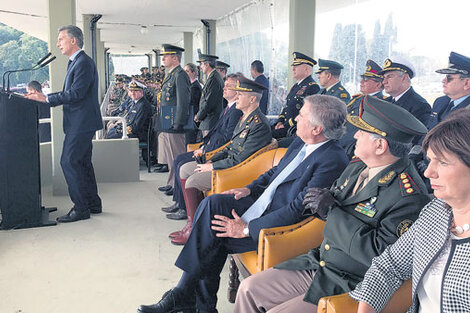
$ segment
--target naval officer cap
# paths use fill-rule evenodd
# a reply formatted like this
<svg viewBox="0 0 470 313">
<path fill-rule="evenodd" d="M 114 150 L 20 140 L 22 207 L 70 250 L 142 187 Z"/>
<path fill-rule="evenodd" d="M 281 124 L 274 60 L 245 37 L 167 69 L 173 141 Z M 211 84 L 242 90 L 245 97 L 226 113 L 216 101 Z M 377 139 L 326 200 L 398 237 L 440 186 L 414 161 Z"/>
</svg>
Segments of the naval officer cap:
<svg viewBox="0 0 470 313">
<path fill-rule="evenodd" d="M 403 143 L 410 143 L 415 136 L 422 136 L 426 134 L 427 130 L 426 126 L 417 119 L 409 112 L 401 107 L 379 99 L 375 97 L 367 95 L 361 100 L 359 114 L 355 115 L 348 114 L 347 118 L 348 122 L 362 130 L 380 135 L 386 139 L 389 139 Z"/>
<path fill-rule="evenodd" d="M 302 64 L 306 64 L 313 67 L 313 66 L 317 64 L 317 62 L 312 58 L 302 53 L 298 52 L 293 52 L 293 63 L 290 65 L 295 66 L 297 66 Z"/>
<path fill-rule="evenodd" d="M 449 63 L 448 68 L 447 68 L 436 70 L 437 73 L 444 74 L 456 74 L 469 75 L 470 73 L 470 58 L 455 52 L 451 52 L 449 58 Z"/>
<path fill-rule="evenodd" d="M 179 55 L 181 56 L 184 49 L 180 47 L 169 44 L 163 44 L 159 54 L 160 56 L 165 55 Z"/>
<path fill-rule="evenodd" d="M 318 64 L 319 64 L 319 68 L 316 72 L 316 74 L 318 74 L 326 70 L 333 70 L 340 71 L 345 67 L 339 63 L 335 61 L 322 59 L 319 59 Z"/>
<path fill-rule="evenodd" d="M 224 69 L 227 70 L 230 66 L 229 64 L 221 61 L 216 61 L 216 68 L 220 69 Z"/>
<path fill-rule="evenodd" d="M 142 90 L 147 87 L 143 84 L 137 81 L 133 81 L 129 84 L 128 89 L 131 91 L 142 91 Z"/>
<path fill-rule="evenodd" d="M 215 61 L 214 62 L 218 59 L 218 56 L 206 54 L 201 54 L 203 53 L 199 54 L 199 59 L 200 60 L 196 61 L 200 63 L 205 62 Z"/>
<path fill-rule="evenodd" d="M 382 72 L 382 68 L 375 62 L 372 60 L 368 60 L 366 63 L 366 71 L 360 76 L 363 78 L 373 78 L 377 80 L 383 80 L 383 75 L 379 74 Z"/>
<path fill-rule="evenodd" d="M 408 75 L 410 79 L 414 77 L 415 75 L 415 71 L 414 67 L 409 60 L 400 56 L 394 56 L 387 58 L 384 62 L 384 64 L 383 69 L 380 74 L 383 75 L 387 72 L 392 71 L 400 71 L 408 74 Z"/>
<path fill-rule="evenodd" d="M 237 83 L 236 87 L 229 88 L 232 90 L 242 92 L 250 92 L 261 93 L 265 90 L 267 90 L 268 89 L 264 86 L 255 82 L 255 81 L 249 79 L 245 77 L 239 77 L 237 81 Z"/>
</svg>

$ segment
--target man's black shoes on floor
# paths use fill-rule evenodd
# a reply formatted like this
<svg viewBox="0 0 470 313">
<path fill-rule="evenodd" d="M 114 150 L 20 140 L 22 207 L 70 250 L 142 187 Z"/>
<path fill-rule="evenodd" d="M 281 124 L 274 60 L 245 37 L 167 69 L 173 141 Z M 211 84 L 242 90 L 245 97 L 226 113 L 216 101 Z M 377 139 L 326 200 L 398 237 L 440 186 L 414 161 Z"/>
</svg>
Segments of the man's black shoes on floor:
<svg viewBox="0 0 470 313">
<path fill-rule="evenodd" d="M 79 211 L 74 208 L 72 208 L 67 214 L 57 218 L 57 222 L 62 223 L 66 223 L 73 222 L 81 220 L 89 219 L 90 217 L 90 211 L 86 210 L 87 211 Z"/>
<path fill-rule="evenodd" d="M 162 298 L 158 303 L 150 305 L 142 305 L 136 310 L 140 313 L 196 313 L 195 301 L 195 297 L 189 296 L 182 292 L 180 288 L 175 287 L 164 294 Z"/>
<path fill-rule="evenodd" d="M 174 204 L 169 207 L 163 207 L 162 210 L 163 212 L 170 213 L 174 213 L 179 210 L 179 206 L 177 202 L 174 203 Z"/>
<path fill-rule="evenodd" d="M 164 164 L 160 167 L 158 167 L 153 171 L 159 173 L 164 173 L 169 171 L 168 166 L 169 165 Z"/>
<path fill-rule="evenodd" d="M 158 190 L 162 192 L 165 192 L 173 188 L 172 187 L 171 185 L 168 185 L 164 186 L 158 187 Z"/>
<path fill-rule="evenodd" d="M 169 219 L 176 220 L 184 220 L 188 218 L 186 210 L 182 209 L 178 209 L 176 212 L 168 214 L 165 216 Z"/>
<path fill-rule="evenodd" d="M 174 192 L 174 189 L 172 188 L 164 192 L 166 194 L 164 195 L 171 196 L 172 196 Z"/>
</svg>

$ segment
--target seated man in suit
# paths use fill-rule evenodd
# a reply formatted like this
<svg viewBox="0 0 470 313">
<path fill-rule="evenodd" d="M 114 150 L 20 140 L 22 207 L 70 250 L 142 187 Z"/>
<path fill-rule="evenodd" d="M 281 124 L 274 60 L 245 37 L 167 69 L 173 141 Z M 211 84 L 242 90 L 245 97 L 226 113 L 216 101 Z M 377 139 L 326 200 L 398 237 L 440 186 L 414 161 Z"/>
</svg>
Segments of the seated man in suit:
<svg viewBox="0 0 470 313">
<path fill-rule="evenodd" d="M 236 106 L 243 114 L 239 120 L 233 131 L 229 145 L 217 153 L 208 160 L 199 160 L 186 163 L 181 166 L 179 174 L 182 190 L 187 211 L 189 224 L 186 230 L 170 241 L 174 244 L 179 245 L 185 244 L 191 231 L 192 219 L 197 208 L 203 197 L 202 191 L 211 190 L 211 175 L 213 169 L 223 169 L 232 167 L 240 163 L 261 148 L 266 146 L 272 141 L 271 132 L 268 120 L 261 112 L 259 108 L 259 102 L 265 87 L 253 81 L 243 77 L 239 77 L 237 81 L 237 86 L 233 89 L 237 91 Z"/>
<path fill-rule="evenodd" d="M 145 313 L 175 312 L 185 309 L 197 309 L 201 312 L 216 312 L 216 294 L 220 279 L 219 275 L 229 253 L 239 253 L 256 250 L 260 229 L 292 224 L 301 221 L 303 209 L 302 200 L 308 187 L 327 187 L 339 176 L 348 162 L 346 154 L 336 141 L 343 133 L 346 114 L 346 105 L 335 97 L 314 95 L 306 98 L 298 116 L 296 117 L 298 137 L 292 144 L 278 165 L 265 173 L 244 188 L 233 189 L 221 194 L 213 195 L 203 200 L 196 213 L 193 229 L 188 241 L 176 261 L 176 266 L 184 271 L 178 286 L 165 294 L 160 302 L 153 305 L 140 307 L 138 312 Z"/>
<path fill-rule="evenodd" d="M 127 127 L 126 131 L 129 137 L 133 138 L 137 138 L 141 141 L 147 141 L 147 131 L 152 112 L 150 104 L 144 96 L 144 85 L 138 82 L 131 82 L 129 86 L 129 95 L 132 100 L 128 111 L 125 116 L 127 123 Z M 108 129 L 108 132 L 106 136 L 107 139 L 117 139 L 122 137 L 123 131 L 121 122 L 117 122 L 112 128 Z"/>
<path fill-rule="evenodd" d="M 303 203 L 308 214 L 314 214 L 323 219 L 327 218 L 323 234 L 324 239 L 321 245 L 307 253 L 251 276 L 242 281 L 236 298 L 235 313 L 256 312 L 316 312 L 318 300 L 322 297 L 344 293 L 349 291 L 362 280 L 374 257 L 379 255 L 388 245 L 396 241 L 411 225 L 417 218 L 422 207 L 430 200 L 424 185 L 412 163 L 406 156 L 414 136 L 426 134 L 426 127 L 406 110 L 371 96 L 367 95 L 362 103 L 361 114 L 357 116 L 348 115 L 348 121 L 360 129 L 355 134 L 356 144 L 355 153 L 358 158 L 353 159 L 337 181 L 328 189 L 312 188 L 308 190 Z"/>
<path fill-rule="evenodd" d="M 237 96 L 236 91 L 232 89 L 235 88 L 237 83 L 238 75 L 234 74 L 229 74 L 225 80 L 224 93 L 224 98 L 228 101 L 228 106 L 223 112 L 221 117 L 214 128 L 203 139 L 203 143 L 201 147 L 194 151 L 181 154 L 176 157 L 174 162 L 175 174 L 173 199 L 176 203 L 171 206 L 162 208 L 163 211 L 170 213 L 167 217 L 171 219 L 183 219 L 187 218 L 186 209 L 183 193 L 181 187 L 179 172 L 181 166 L 189 162 L 194 161 L 196 156 L 203 158 L 205 153 L 216 149 L 227 143 L 231 138 L 235 127 L 242 116 L 242 112 L 236 108 L 235 101 Z M 160 191 L 164 191 L 171 190 L 171 185 L 159 188 Z M 174 234 L 169 236 L 172 238 L 178 234 Z"/>
</svg>

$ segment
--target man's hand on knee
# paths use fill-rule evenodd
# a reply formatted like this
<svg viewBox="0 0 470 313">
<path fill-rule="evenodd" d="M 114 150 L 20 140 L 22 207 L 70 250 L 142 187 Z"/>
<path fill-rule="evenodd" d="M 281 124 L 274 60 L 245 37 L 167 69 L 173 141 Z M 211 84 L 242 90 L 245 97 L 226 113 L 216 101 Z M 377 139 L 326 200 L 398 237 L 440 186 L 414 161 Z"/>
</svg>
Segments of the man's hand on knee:
<svg viewBox="0 0 470 313">
<path fill-rule="evenodd" d="M 245 187 L 241 188 L 236 188 L 232 189 L 222 192 L 222 194 L 233 194 L 236 201 L 237 200 L 246 197 L 251 194 L 251 190 L 249 188 Z"/>
<path fill-rule="evenodd" d="M 215 215 L 212 221 L 212 230 L 220 232 L 215 235 L 218 237 L 242 238 L 246 237 L 243 231 L 247 224 L 236 214 L 235 210 L 232 210 L 233 219 L 222 215 Z"/>
<path fill-rule="evenodd" d="M 197 164 L 197 168 L 193 171 L 196 173 L 207 172 L 212 171 L 213 167 L 214 166 L 210 163 L 208 164 Z"/>
</svg>

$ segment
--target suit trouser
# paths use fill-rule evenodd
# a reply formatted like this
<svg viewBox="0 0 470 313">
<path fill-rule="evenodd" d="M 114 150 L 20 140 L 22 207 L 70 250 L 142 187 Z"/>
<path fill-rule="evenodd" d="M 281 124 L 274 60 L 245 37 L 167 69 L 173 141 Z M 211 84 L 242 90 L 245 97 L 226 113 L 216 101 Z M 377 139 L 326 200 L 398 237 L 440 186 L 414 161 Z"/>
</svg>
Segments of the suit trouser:
<svg viewBox="0 0 470 313">
<path fill-rule="evenodd" d="M 180 268 L 197 281 L 196 291 L 197 308 L 204 312 L 216 312 L 217 294 L 220 281 L 220 275 L 226 260 L 228 254 L 235 253 L 239 253 L 256 250 L 257 244 L 251 237 L 238 239 L 217 237 L 216 232 L 211 229 L 211 222 L 215 214 L 232 217 L 231 212 L 233 208 L 239 215 L 244 213 L 251 205 L 255 201 L 250 196 L 237 200 L 235 200 L 233 195 L 227 195 L 217 194 L 204 199 L 199 206 L 195 214 L 192 230 L 188 240 L 176 261 L 176 266 Z"/>
<path fill-rule="evenodd" d="M 194 161 L 193 154 L 193 152 L 188 152 L 180 154 L 174 159 L 174 164 L 173 164 L 175 176 L 174 181 L 174 185 L 173 201 L 177 202 L 179 204 L 179 208 L 184 209 L 186 209 L 183 192 L 182 193 L 182 188 L 180 180 L 180 170 L 181 166 L 189 162 Z"/>
<path fill-rule="evenodd" d="M 303 301 L 305 294 L 309 288 L 315 274 L 314 270 L 283 270 L 271 268 L 255 274 L 243 280 L 238 290 L 235 304 L 234 313 L 256 313 L 260 312 L 277 313 L 308 312 L 316 312 L 317 306 L 311 303 Z"/>
<path fill-rule="evenodd" d="M 173 164 L 173 162 L 176 156 L 185 152 L 186 152 L 185 133 L 171 133 L 161 132 L 158 136 L 158 162 L 164 164 L 168 164 L 169 172 L 167 181 L 167 185 L 171 185 L 173 188 L 173 184 L 175 175 Z"/>
<path fill-rule="evenodd" d="M 179 175 L 181 179 L 186 179 L 186 188 L 195 188 L 202 191 L 206 191 L 211 189 L 211 177 L 212 171 L 196 173 L 194 171 L 197 167 L 197 161 L 193 161 L 184 164 L 181 166 Z"/>
<path fill-rule="evenodd" d="M 61 165 L 68 188 L 69 194 L 76 210 L 81 211 L 88 210 L 92 208 L 102 208 L 101 200 L 98 194 L 96 180 L 92 163 L 92 139 L 95 133 L 95 131 L 82 133 L 72 134 L 66 134 L 63 145 L 63 149 L 61 159 Z"/>
</svg>

